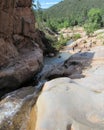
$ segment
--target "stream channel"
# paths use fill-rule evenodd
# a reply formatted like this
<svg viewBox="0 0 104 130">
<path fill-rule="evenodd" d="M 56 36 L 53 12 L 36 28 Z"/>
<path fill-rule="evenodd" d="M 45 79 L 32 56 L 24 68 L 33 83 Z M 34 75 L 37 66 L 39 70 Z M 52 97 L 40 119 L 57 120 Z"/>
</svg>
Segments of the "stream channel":
<svg viewBox="0 0 104 130">
<path fill-rule="evenodd" d="M 51 57 L 45 57 L 44 61 L 44 65 L 50 65 L 54 64 L 52 65 L 57 64 L 63 62 L 68 59 L 71 55 L 70 53 L 64 50 L 64 47 L 61 51 L 60 49 L 60 52 L 54 57 L 49 58 Z M 65 47 L 67 48 L 67 46 L 73 43 L 73 40 L 72 39 L 67 42 Z"/>
<path fill-rule="evenodd" d="M 47 80 L 47 79 L 44 78 L 45 72 L 47 75 L 49 71 L 50 73 L 51 68 L 54 68 L 54 66 L 59 66 L 57 65 L 62 64 L 72 55 L 68 52 L 67 47 L 67 46 L 73 43 L 73 40 L 69 40 L 66 44 L 65 48 L 66 48 L 65 50 L 63 46 L 63 50 L 62 48 L 57 55 L 53 57 L 47 57 L 47 55 L 44 59 L 43 65 L 44 65 L 41 71 L 35 76 L 34 81 L 36 80 L 36 83 L 33 83 L 37 86 L 35 86 L 38 90 L 39 88 L 39 92 L 40 91 L 42 87 Z"/>
</svg>

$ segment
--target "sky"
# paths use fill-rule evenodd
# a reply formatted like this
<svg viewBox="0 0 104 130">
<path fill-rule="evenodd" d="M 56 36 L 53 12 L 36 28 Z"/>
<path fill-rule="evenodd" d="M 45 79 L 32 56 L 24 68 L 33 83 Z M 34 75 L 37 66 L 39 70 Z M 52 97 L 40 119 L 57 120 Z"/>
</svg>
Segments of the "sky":
<svg viewBox="0 0 104 130">
<path fill-rule="evenodd" d="M 55 4 L 59 3 L 59 2 L 63 0 L 38 0 L 41 5 L 41 8 L 48 8 Z"/>
</svg>

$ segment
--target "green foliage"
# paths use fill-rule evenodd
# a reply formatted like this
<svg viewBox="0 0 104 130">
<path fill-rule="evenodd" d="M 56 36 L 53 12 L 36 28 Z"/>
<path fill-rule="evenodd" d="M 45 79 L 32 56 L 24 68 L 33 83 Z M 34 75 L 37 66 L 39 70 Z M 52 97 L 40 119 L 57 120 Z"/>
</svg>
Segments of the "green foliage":
<svg viewBox="0 0 104 130">
<path fill-rule="evenodd" d="M 85 30 L 86 30 L 87 34 L 91 34 L 92 33 L 96 30 L 100 28 L 101 28 L 102 24 L 102 11 L 100 9 L 92 8 L 88 13 L 88 19 L 84 26 Z"/>
<path fill-rule="evenodd" d="M 72 38 L 74 39 L 72 40 L 76 40 L 82 37 L 81 36 L 81 35 L 77 33 L 78 34 L 74 34 Z"/>
<path fill-rule="evenodd" d="M 86 31 L 88 35 L 89 34 L 93 33 L 96 29 L 98 29 L 103 26 L 104 20 L 104 0 L 69 0 L 65 0 L 46 10 L 41 9 L 41 6 L 38 0 L 36 7 L 35 14 L 37 21 L 39 29 L 43 30 L 44 31 L 43 29 L 47 27 L 51 29 L 54 32 L 58 32 L 60 29 L 69 27 L 73 29 L 73 26 L 78 25 L 83 26 L 83 24 Z M 55 38 L 55 40 L 51 40 L 53 39 L 52 37 L 48 36 L 49 41 L 54 43 L 53 46 L 58 50 L 64 45 L 65 45 L 70 38 L 64 38 L 62 34 L 60 35 L 60 39 L 58 42 Z M 80 34 L 74 34 L 72 38 L 75 40 L 79 39 L 81 37 Z"/>
<path fill-rule="evenodd" d="M 42 30 L 44 25 L 43 25 L 44 24 L 43 21 L 44 21 L 44 18 L 43 18 L 45 16 L 43 15 L 43 9 L 41 8 L 41 4 L 40 3 L 39 0 L 37 0 L 37 1 L 36 0 L 33 0 L 34 2 L 33 2 L 34 5 L 34 2 L 35 2 L 35 9 L 33 5 L 33 13 L 34 13 L 36 20 L 37 21 L 36 26 L 38 29 Z M 36 1 L 36 2 L 35 1 Z"/>
<path fill-rule="evenodd" d="M 57 23 L 53 20 L 47 20 L 46 25 L 48 27 L 53 31 L 56 32 L 57 30 Z"/>
<path fill-rule="evenodd" d="M 56 42 L 54 42 L 53 46 L 58 50 L 59 50 L 64 46 L 65 46 L 68 40 L 70 40 L 70 38 L 69 37 L 65 38 L 64 37 L 61 33 L 60 36 L 60 37 L 58 41 Z"/>
<path fill-rule="evenodd" d="M 64 0 L 48 9 L 44 11 L 44 13 L 48 18 L 49 19 L 54 19 L 57 23 L 58 19 L 59 21 L 63 21 L 62 20 L 64 17 L 65 24 L 62 22 L 57 24 L 59 24 L 59 27 L 58 28 L 66 27 L 68 26 L 83 25 L 88 18 L 87 13 L 88 15 L 89 10 L 93 8 L 98 8 L 102 9 L 103 23 L 104 21 L 104 0 L 99 0 L 101 1 L 97 0 Z"/>
<path fill-rule="evenodd" d="M 99 28 L 100 28 L 99 25 L 100 24 L 95 23 L 91 23 L 89 22 L 85 24 L 84 27 L 85 30 L 88 35 L 93 33 L 93 32 Z"/>
<path fill-rule="evenodd" d="M 32 0 L 32 8 L 35 8 L 33 7 L 37 8 L 36 7 L 35 0 Z M 14 1 L 15 0 L 13 0 L 13 1 Z"/>
<path fill-rule="evenodd" d="M 45 23 L 45 25 L 51 29 L 52 31 L 56 32 L 63 28 L 67 28 L 72 26 L 77 25 L 76 19 L 75 21 L 72 17 L 72 19 L 66 18 L 49 18 L 51 19 L 47 19 Z"/>
<path fill-rule="evenodd" d="M 101 9 L 96 8 L 92 8 L 88 13 L 88 18 L 89 22 L 99 23 L 100 22 L 101 24 L 102 18 L 102 13 Z"/>
</svg>

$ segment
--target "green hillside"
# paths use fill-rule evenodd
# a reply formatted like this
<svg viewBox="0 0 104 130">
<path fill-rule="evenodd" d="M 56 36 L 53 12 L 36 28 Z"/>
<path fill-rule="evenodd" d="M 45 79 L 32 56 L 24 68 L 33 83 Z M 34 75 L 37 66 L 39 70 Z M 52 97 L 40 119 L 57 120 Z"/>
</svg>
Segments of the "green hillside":
<svg viewBox="0 0 104 130">
<path fill-rule="evenodd" d="M 65 17 L 76 17 L 76 19 L 79 18 L 80 20 L 80 17 L 84 17 L 86 16 L 88 11 L 92 8 L 97 8 L 102 9 L 103 15 L 103 19 L 104 17 L 104 0 L 65 0 L 53 6 L 45 11 L 45 15 L 49 18 L 58 18 L 62 17 L 60 18 Z"/>
</svg>

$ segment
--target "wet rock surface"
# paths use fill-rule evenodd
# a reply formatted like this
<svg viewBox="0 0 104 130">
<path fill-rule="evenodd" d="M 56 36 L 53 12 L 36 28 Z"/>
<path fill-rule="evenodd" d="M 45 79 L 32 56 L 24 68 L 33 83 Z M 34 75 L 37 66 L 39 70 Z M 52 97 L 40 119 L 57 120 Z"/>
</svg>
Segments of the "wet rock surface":
<svg viewBox="0 0 104 130">
<path fill-rule="evenodd" d="M 4 97 L 0 103 L 0 130 L 26 130 L 27 125 L 29 117 L 29 114 L 32 108 L 32 107 L 36 100 L 37 96 L 37 95 L 35 92 L 34 94 L 35 88 L 30 86 L 30 87 L 23 88 L 15 91 L 11 93 L 10 93 Z"/>
<path fill-rule="evenodd" d="M 65 61 L 63 61 L 59 63 L 52 65 L 45 65 L 43 69 L 38 75 L 38 79 L 39 81 L 44 80 L 49 80 L 54 78 L 66 76 L 72 78 L 80 78 L 85 76 L 82 74 L 82 70 L 87 67 L 89 67 L 91 62 L 94 55 L 94 52 L 84 52 L 82 53 L 78 53 L 73 55 Z"/>
</svg>

